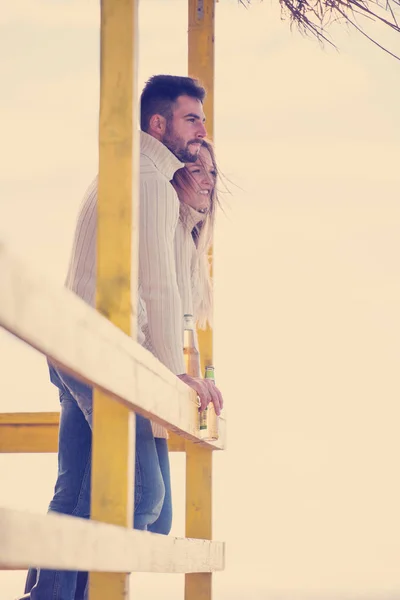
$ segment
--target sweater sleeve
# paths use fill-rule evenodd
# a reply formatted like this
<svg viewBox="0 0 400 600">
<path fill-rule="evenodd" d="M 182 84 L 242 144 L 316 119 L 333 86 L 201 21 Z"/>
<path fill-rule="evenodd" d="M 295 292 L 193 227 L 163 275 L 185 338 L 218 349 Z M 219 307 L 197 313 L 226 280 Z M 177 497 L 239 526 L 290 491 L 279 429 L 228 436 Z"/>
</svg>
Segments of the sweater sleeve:
<svg viewBox="0 0 400 600">
<path fill-rule="evenodd" d="M 141 291 L 141 295 L 146 307 L 149 333 L 153 350 L 156 357 L 175 374 L 181 374 L 185 372 L 185 366 L 183 354 L 183 323 L 182 304 L 177 282 L 174 246 L 174 238 L 179 215 L 179 201 L 171 184 L 162 178 L 154 176 L 150 178 L 141 178 L 140 191 L 139 275 Z"/>
</svg>

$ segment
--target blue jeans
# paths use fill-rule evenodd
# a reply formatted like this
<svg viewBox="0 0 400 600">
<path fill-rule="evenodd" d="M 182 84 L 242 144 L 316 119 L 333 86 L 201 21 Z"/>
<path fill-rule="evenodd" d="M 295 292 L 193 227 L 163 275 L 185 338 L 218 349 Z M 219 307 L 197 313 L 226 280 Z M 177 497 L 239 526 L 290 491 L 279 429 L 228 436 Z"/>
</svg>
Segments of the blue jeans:
<svg viewBox="0 0 400 600">
<path fill-rule="evenodd" d="M 61 409 L 60 418 L 58 461 L 58 475 L 53 498 L 49 506 L 49 511 L 85 518 L 90 518 L 90 507 L 92 419 L 92 388 L 50 364 L 50 380 L 59 388 Z M 134 528 L 168 535 L 172 519 L 172 506 L 168 449 L 166 439 L 154 439 L 150 421 L 140 415 L 136 415 L 136 450 L 134 504 Z M 37 575 L 36 582 L 31 591 L 31 600 L 74 600 L 77 580 L 77 572 L 40 569 Z"/>
</svg>

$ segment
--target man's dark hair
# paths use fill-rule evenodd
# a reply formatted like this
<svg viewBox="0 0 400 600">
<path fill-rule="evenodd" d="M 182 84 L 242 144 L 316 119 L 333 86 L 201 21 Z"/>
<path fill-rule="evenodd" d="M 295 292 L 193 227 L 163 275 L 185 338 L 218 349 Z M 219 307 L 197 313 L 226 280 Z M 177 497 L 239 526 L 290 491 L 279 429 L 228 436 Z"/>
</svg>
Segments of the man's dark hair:
<svg viewBox="0 0 400 600">
<path fill-rule="evenodd" d="M 188 77 L 168 75 L 155 75 L 148 80 L 141 94 L 141 129 L 146 132 L 148 130 L 151 117 L 155 114 L 160 114 L 168 120 L 172 118 L 173 106 L 179 96 L 186 95 L 199 100 L 203 103 L 206 94 L 205 90 L 196 79 Z"/>
</svg>

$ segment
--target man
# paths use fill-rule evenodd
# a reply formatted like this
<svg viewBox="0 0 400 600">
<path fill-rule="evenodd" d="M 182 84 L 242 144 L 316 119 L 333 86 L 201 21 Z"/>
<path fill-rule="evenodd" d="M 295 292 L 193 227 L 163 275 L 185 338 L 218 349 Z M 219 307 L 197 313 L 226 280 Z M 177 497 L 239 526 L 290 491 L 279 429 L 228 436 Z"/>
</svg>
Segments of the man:
<svg viewBox="0 0 400 600">
<path fill-rule="evenodd" d="M 203 106 L 205 91 L 196 80 L 186 77 L 161 75 L 150 78 L 141 94 L 141 122 L 139 264 L 138 341 L 147 348 L 174 373 L 197 392 L 203 409 L 212 401 L 218 415 L 222 406 L 222 395 L 212 382 L 186 375 L 183 357 L 183 315 L 176 277 L 174 250 L 174 237 L 179 215 L 179 201 L 170 182 L 176 170 L 183 167 L 183 162 L 195 162 L 206 133 Z M 92 388 L 77 380 L 49 362 L 50 379 L 59 389 L 61 408 L 59 442 L 59 467 L 55 493 L 48 510 L 89 519 L 90 512 L 91 427 L 92 419 Z M 166 483 L 161 473 L 152 427 L 149 420 L 136 414 L 136 469 L 140 474 L 140 493 L 135 489 L 134 527 L 141 530 L 151 529 L 160 514 L 163 503 Z M 66 286 L 91 305 L 95 306 L 96 272 L 97 184 L 96 178 L 87 192 L 79 215 Z M 77 589 L 77 572 L 39 570 L 31 593 L 23 597 L 33 600 L 74 600 Z M 27 589 L 35 574 L 32 570 L 28 577 Z"/>
</svg>

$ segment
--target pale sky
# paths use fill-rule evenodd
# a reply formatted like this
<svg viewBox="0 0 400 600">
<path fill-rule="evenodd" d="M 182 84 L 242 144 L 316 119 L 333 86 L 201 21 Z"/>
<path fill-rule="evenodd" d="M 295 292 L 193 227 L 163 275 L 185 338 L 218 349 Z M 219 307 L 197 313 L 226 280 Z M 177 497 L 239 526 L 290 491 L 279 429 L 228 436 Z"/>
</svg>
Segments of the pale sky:
<svg viewBox="0 0 400 600">
<path fill-rule="evenodd" d="M 227 541 L 227 571 L 215 576 L 215 600 L 391 600 L 400 598 L 399 380 L 400 226 L 398 149 L 400 128 L 400 64 L 354 33 L 335 26 L 331 31 L 341 50 L 321 49 L 316 41 L 302 37 L 281 20 L 277 1 L 256 3 L 247 11 L 234 0 L 222 0 L 217 4 L 216 141 L 219 160 L 232 195 L 222 194 L 225 215 L 220 215 L 215 245 L 216 275 L 215 363 L 217 376 L 227 404 L 229 424 L 229 450 L 214 457 L 214 538 Z M 61 284 L 64 278 L 77 208 L 97 168 L 98 70 L 98 3 L 93 0 L 15 0 L 4 5 L 0 14 L 0 57 L 2 133 L 2 167 L 0 175 L 0 233 L 25 259 Z M 186 1 L 141 0 L 140 88 L 149 75 L 163 72 L 186 74 Z M 44 358 L 0 330 L 0 411 L 58 410 L 57 392 L 49 383 Z M 0 457 L 1 505 L 45 513 L 55 480 L 56 456 L 9 456 Z M 182 599 L 182 576 L 133 575 L 132 596 L 135 600 Z M 172 456 L 175 516 L 172 534 L 184 535 L 184 456 Z M 1 600 L 11 600 L 23 590 L 24 572 L 0 573 Z M 370 25 L 369 31 L 400 53 L 400 37 Z"/>
</svg>

